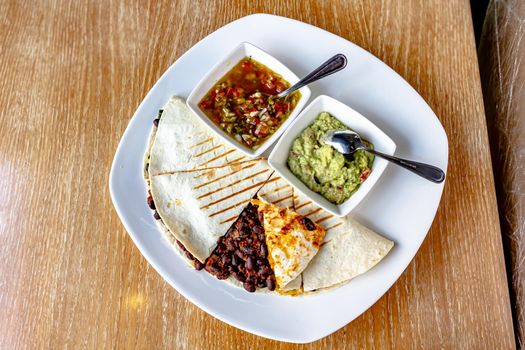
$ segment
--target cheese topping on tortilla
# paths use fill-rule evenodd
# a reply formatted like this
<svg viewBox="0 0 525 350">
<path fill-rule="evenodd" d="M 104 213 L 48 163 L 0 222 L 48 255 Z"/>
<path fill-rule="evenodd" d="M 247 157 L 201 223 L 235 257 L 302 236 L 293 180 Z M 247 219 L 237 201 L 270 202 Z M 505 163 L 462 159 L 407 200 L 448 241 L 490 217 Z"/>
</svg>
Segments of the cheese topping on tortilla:
<svg viewBox="0 0 525 350">
<path fill-rule="evenodd" d="M 284 209 L 259 199 L 250 201 L 258 207 L 258 212 L 263 215 L 265 233 L 268 250 L 268 259 L 276 277 L 277 288 L 283 288 L 300 274 L 305 268 L 318 251 L 325 234 L 325 230 L 320 226 L 315 224 L 310 220 L 296 213 L 289 209 Z"/>
</svg>

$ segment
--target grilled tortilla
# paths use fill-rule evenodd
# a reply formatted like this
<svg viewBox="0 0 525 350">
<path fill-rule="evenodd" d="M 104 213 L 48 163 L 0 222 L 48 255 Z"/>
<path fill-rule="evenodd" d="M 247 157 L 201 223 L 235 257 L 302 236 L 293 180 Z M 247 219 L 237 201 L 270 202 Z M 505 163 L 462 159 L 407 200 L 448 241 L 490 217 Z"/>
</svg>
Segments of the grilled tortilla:
<svg viewBox="0 0 525 350">
<path fill-rule="evenodd" d="M 326 229 L 326 234 L 322 245 L 318 253 L 312 260 L 302 274 L 304 292 L 319 290 L 346 282 L 370 269 L 383 259 L 393 247 L 394 243 L 353 220 L 346 218 L 340 218 L 330 214 L 312 204 L 306 197 L 296 194 L 294 198 L 294 206 L 299 213 L 309 218 Z"/>
<path fill-rule="evenodd" d="M 156 209 L 164 224 L 175 238 L 182 243 L 189 252 L 203 263 L 216 246 L 218 238 L 223 235 L 235 220 L 244 206 L 255 194 L 272 173 L 264 159 L 248 159 L 234 149 L 217 142 L 212 134 L 191 115 L 183 100 L 173 97 L 166 105 L 158 126 L 150 153 L 149 171 L 150 189 Z"/>
<path fill-rule="evenodd" d="M 312 253 L 314 244 L 306 249 L 296 268 L 287 270 L 292 264 L 286 265 L 274 272 L 281 277 L 277 292 L 289 292 L 294 295 L 303 291 L 316 291 L 343 283 L 371 268 L 386 255 L 393 245 L 392 241 L 385 239 L 354 221 L 333 216 L 294 192 L 292 186 L 275 174 L 263 159 L 251 159 L 234 149 L 222 143 L 190 113 L 182 99 L 173 96 L 166 105 L 158 126 L 153 128 L 145 158 L 148 165 L 144 175 L 154 200 L 157 212 L 161 218 L 158 222 L 163 231 L 170 235 L 170 243 L 177 239 L 197 259 L 203 263 L 216 246 L 218 238 L 225 234 L 245 206 L 257 193 L 260 199 L 266 201 L 265 207 L 272 203 L 282 208 L 289 208 L 301 215 L 307 217 L 326 231 L 324 238 L 317 235 L 315 240 L 319 253 Z M 175 249 L 184 257 L 186 253 L 174 243 Z M 231 277 L 225 280 L 239 286 L 239 282 Z"/>
<path fill-rule="evenodd" d="M 278 206 L 284 208 L 294 209 L 294 191 L 292 186 L 278 175 L 274 173 L 260 190 L 257 194 L 258 198 L 267 202 Z M 281 294 L 294 295 L 302 294 L 302 278 L 300 273 L 295 279 L 283 286 L 277 286 L 277 292 Z"/>
<path fill-rule="evenodd" d="M 219 167 L 226 164 L 239 162 L 250 159 L 235 149 L 224 144 L 195 117 L 186 105 L 183 99 L 176 97 L 172 97 L 163 108 L 163 112 L 155 135 L 150 154 L 149 174 L 154 176 L 162 173 Z"/>
</svg>

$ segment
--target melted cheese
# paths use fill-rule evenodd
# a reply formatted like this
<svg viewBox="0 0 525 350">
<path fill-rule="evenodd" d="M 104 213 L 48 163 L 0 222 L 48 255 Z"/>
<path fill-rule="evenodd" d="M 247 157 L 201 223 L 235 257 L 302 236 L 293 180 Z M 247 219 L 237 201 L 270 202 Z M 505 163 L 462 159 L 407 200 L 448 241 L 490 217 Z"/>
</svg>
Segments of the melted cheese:
<svg viewBox="0 0 525 350">
<path fill-rule="evenodd" d="M 278 289 L 282 289 L 302 272 L 317 252 L 325 233 L 324 229 L 318 225 L 312 224 L 316 227 L 312 230 L 308 230 L 304 223 L 304 217 L 296 213 L 289 209 L 284 209 L 261 200 L 252 200 L 252 204 L 257 205 L 259 213 L 262 213 L 264 221 L 264 226 L 268 251 L 268 259 L 275 275 Z"/>
</svg>

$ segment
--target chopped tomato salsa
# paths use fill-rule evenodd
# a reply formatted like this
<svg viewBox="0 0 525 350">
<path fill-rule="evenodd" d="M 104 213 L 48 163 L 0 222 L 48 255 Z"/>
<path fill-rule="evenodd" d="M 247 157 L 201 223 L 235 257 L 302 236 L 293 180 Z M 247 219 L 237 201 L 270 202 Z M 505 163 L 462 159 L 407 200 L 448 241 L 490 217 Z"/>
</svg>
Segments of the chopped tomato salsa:
<svg viewBox="0 0 525 350">
<path fill-rule="evenodd" d="M 291 113 L 297 104 L 301 96 L 300 92 L 296 91 L 283 98 L 277 98 L 273 96 L 289 88 L 290 84 L 279 75 L 260 63 L 246 56 L 237 64 L 222 78 L 216 83 L 199 103 L 200 108 L 214 123 L 240 143 L 252 149 L 256 149 L 279 128 Z"/>
</svg>

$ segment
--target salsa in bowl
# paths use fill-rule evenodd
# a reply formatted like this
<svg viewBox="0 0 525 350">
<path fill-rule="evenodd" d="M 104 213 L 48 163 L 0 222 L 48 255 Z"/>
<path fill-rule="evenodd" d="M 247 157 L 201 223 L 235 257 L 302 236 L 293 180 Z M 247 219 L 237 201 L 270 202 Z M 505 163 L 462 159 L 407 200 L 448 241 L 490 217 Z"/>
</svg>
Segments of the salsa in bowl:
<svg viewBox="0 0 525 350">
<path fill-rule="evenodd" d="M 248 43 L 242 43 L 222 61 L 213 68 L 198 84 L 191 93 L 187 100 L 188 107 L 209 127 L 224 140 L 246 154 L 253 157 L 260 155 L 278 138 L 304 106 L 310 95 L 310 89 L 304 87 L 282 98 L 275 96 L 300 80 L 294 73 L 276 59 L 260 49 Z"/>
<path fill-rule="evenodd" d="M 264 65 L 249 57 L 245 57 L 230 70 L 223 78 L 219 80 L 201 100 L 198 106 L 214 123 L 238 142 L 252 149 L 256 149 L 275 133 L 293 111 L 301 97 L 300 91 L 296 91 L 283 98 L 278 98 L 274 96 L 290 87 L 290 83 Z"/>
</svg>

